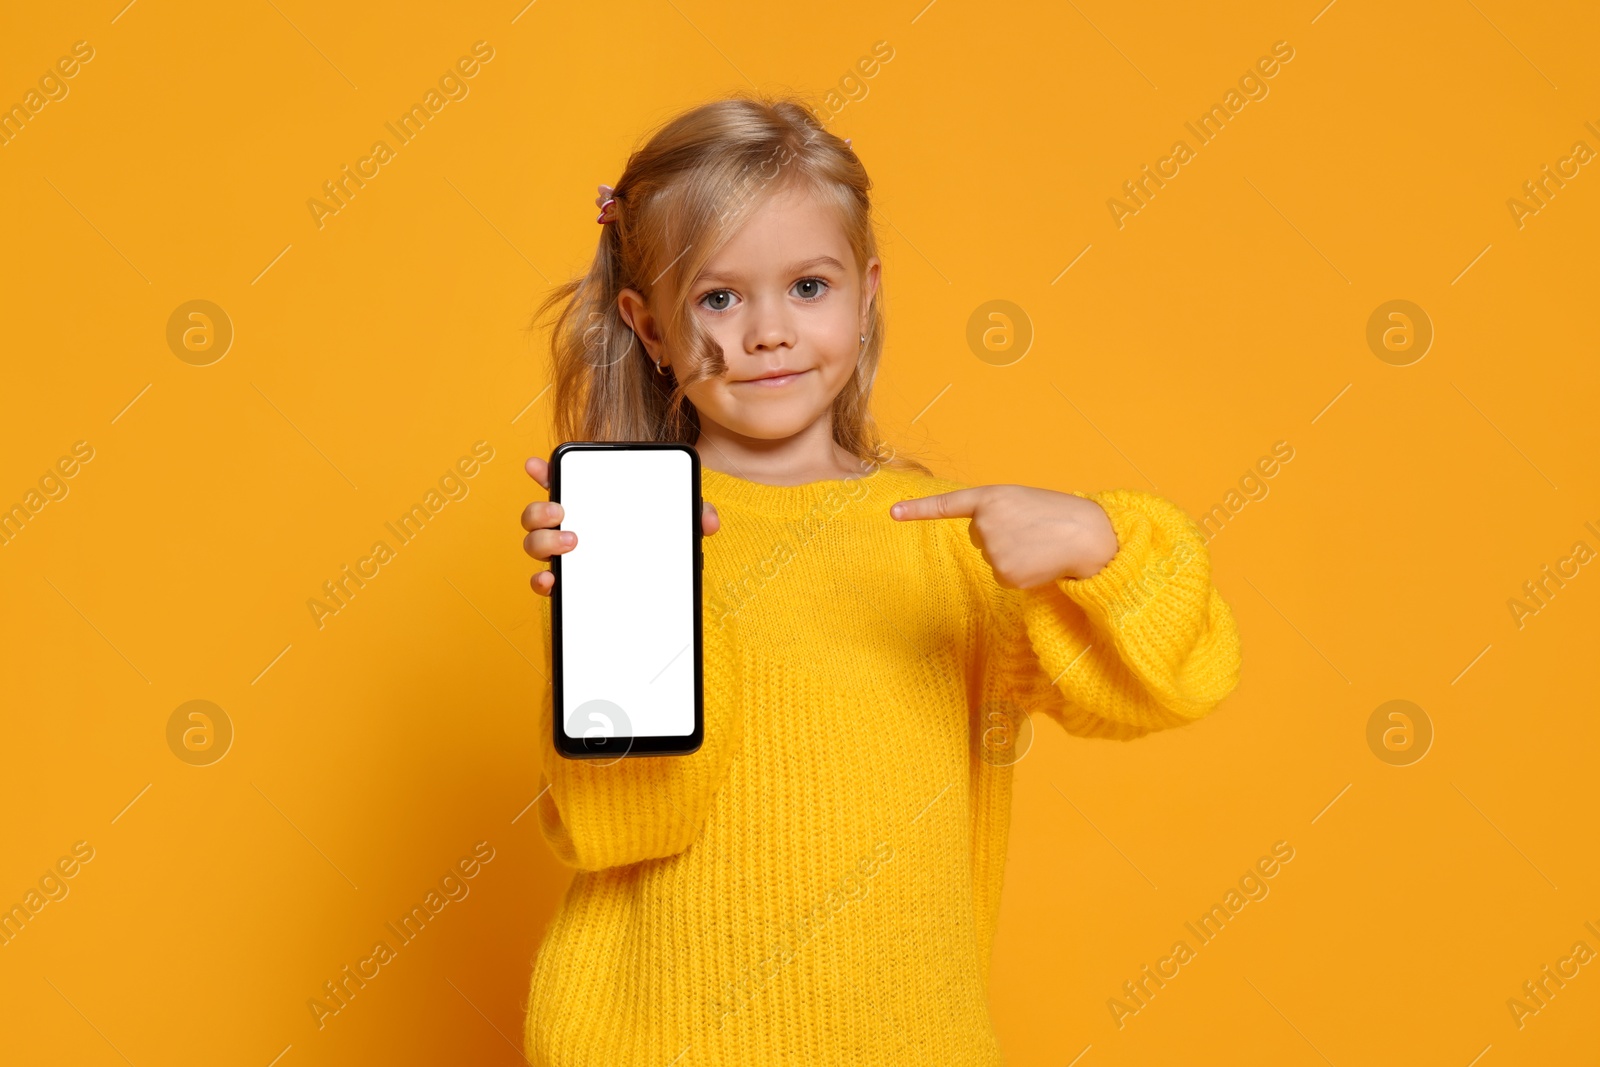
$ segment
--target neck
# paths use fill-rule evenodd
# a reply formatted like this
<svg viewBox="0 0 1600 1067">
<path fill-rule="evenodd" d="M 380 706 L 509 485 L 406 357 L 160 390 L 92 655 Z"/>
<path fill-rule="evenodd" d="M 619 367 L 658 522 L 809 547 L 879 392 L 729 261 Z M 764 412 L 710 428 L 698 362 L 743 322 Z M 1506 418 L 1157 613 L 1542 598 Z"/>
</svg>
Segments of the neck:
<svg viewBox="0 0 1600 1067">
<path fill-rule="evenodd" d="M 789 437 L 775 440 L 744 436 L 702 418 L 701 433 L 694 446 L 704 467 L 750 481 L 775 486 L 790 486 L 858 476 L 868 472 L 863 463 L 833 441 L 830 411 L 804 430 Z"/>
</svg>

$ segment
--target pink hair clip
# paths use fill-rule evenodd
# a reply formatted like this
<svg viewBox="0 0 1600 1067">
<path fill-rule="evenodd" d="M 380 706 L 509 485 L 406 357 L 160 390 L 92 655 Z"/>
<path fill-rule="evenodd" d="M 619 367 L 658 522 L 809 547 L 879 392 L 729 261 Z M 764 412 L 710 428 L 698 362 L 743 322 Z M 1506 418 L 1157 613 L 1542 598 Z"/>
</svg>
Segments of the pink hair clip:
<svg viewBox="0 0 1600 1067">
<path fill-rule="evenodd" d="M 615 221 L 617 217 L 615 193 L 614 188 L 608 185 L 600 184 L 598 188 L 599 194 L 594 203 L 600 208 L 600 213 L 596 220 L 598 224 L 603 224 Z"/>
</svg>

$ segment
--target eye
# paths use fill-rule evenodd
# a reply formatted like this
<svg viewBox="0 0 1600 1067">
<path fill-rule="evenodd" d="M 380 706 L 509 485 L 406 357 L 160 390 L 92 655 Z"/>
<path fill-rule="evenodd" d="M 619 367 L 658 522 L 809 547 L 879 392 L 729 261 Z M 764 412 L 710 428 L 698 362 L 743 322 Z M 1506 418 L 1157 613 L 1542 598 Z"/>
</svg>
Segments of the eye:
<svg viewBox="0 0 1600 1067">
<path fill-rule="evenodd" d="M 718 312 L 727 310 L 732 307 L 737 298 L 729 289 L 717 289 L 707 293 L 700 298 L 699 304 L 709 310 Z"/>
<path fill-rule="evenodd" d="M 820 278 L 806 278 L 796 282 L 793 288 L 802 299 L 811 300 L 819 299 L 828 289 L 828 283 Z"/>
</svg>

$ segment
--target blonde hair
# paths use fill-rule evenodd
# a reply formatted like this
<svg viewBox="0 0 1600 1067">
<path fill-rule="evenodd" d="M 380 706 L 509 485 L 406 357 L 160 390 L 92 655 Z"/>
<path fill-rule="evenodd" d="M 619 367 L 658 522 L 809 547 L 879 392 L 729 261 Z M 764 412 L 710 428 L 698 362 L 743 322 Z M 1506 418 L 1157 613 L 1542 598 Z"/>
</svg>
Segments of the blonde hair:
<svg viewBox="0 0 1600 1067">
<path fill-rule="evenodd" d="M 823 127 L 807 105 L 792 98 L 740 98 L 717 100 L 688 110 L 667 122 L 633 153 L 613 190 L 615 220 L 602 226 L 595 256 L 586 274 L 562 284 L 541 303 L 534 325 L 551 318 L 552 420 L 556 441 L 647 441 L 694 444 L 700 433 L 699 416 L 685 396 L 689 387 L 727 372 L 720 347 L 689 309 L 690 287 L 712 257 L 763 199 L 799 183 L 836 208 L 860 272 L 878 251 L 870 215 L 870 177 L 848 145 Z M 899 454 L 880 436 L 869 406 L 884 339 L 881 285 L 869 307 L 866 340 L 855 373 L 832 403 L 833 441 L 866 464 L 931 473 L 921 462 Z M 618 294 L 627 287 L 642 293 L 659 320 L 672 374 L 660 374 L 618 309 Z"/>
</svg>

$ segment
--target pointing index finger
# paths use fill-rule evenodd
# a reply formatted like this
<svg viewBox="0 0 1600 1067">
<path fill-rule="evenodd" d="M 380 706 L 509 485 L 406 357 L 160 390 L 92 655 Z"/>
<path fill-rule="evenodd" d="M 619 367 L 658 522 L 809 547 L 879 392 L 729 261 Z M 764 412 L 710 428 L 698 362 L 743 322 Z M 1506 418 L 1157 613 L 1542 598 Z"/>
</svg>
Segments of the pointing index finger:
<svg viewBox="0 0 1600 1067">
<path fill-rule="evenodd" d="M 935 519 L 973 516 L 980 494 L 979 487 L 969 487 L 944 493 L 901 501 L 891 507 L 890 515 L 898 520 Z"/>
</svg>

